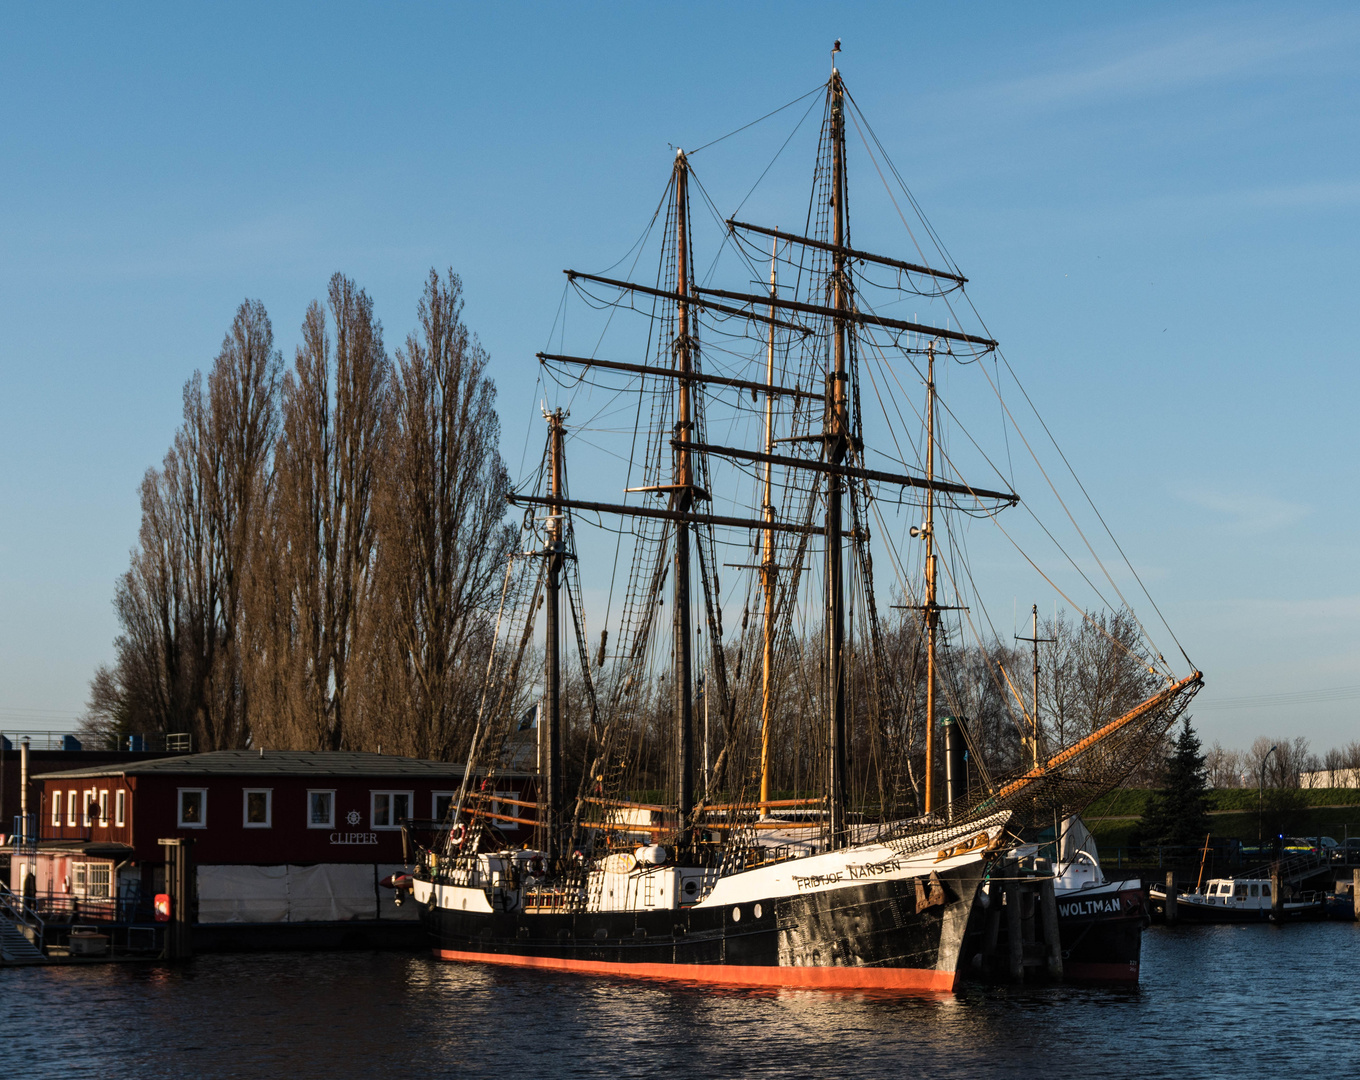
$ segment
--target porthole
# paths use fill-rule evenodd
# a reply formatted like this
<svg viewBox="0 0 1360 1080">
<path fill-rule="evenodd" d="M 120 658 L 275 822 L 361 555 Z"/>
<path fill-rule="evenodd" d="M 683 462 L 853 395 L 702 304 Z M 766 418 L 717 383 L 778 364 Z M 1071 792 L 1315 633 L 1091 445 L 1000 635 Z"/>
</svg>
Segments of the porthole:
<svg viewBox="0 0 1360 1080">
<path fill-rule="evenodd" d="M 762 905 L 758 903 L 753 906 L 753 917 L 758 920 L 762 918 L 763 912 Z"/>
<path fill-rule="evenodd" d="M 741 919 L 741 910 L 739 906 L 732 909 L 732 918 L 733 922 L 739 922 Z"/>
</svg>

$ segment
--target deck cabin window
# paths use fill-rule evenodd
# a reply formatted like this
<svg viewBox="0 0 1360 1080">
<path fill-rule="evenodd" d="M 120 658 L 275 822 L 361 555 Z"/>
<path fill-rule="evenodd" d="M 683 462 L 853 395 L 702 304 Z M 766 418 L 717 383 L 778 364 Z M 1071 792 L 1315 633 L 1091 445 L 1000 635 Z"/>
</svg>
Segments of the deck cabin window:
<svg viewBox="0 0 1360 1080">
<path fill-rule="evenodd" d="M 409 791 L 372 791 L 371 796 L 371 820 L 373 829 L 399 829 L 402 821 L 411 817 L 411 809 L 413 801 L 413 793 Z"/>
<path fill-rule="evenodd" d="M 116 792 L 115 803 L 115 825 L 119 827 L 125 826 L 126 822 L 126 791 L 121 789 Z"/>
<path fill-rule="evenodd" d="M 1252 884 L 1250 887 L 1250 897 L 1259 897 L 1260 893 L 1260 886 L 1257 884 Z"/>
<path fill-rule="evenodd" d="M 109 791 L 106 789 L 101 789 L 98 796 L 99 810 L 99 824 L 106 827 L 109 823 Z"/>
<path fill-rule="evenodd" d="M 1234 895 L 1235 898 L 1245 898 L 1247 894 L 1247 888 L 1245 884 L 1238 883 L 1235 888 Z"/>
<path fill-rule="evenodd" d="M 335 826 L 335 791 L 331 789 L 309 789 L 307 799 L 307 827 L 316 829 L 323 828 L 332 830 Z"/>
<path fill-rule="evenodd" d="M 178 793 L 178 826 L 182 828 L 206 828 L 206 811 L 207 791 L 203 788 L 179 788 Z"/>
<path fill-rule="evenodd" d="M 1268 899 L 1271 895 L 1271 886 L 1268 882 L 1261 886 L 1261 896 Z"/>
<path fill-rule="evenodd" d="M 60 827 L 61 823 L 62 797 L 62 792 L 59 790 L 52 792 L 51 811 L 51 823 L 53 827 Z"/>
<path fill-rule="evenodd" d="M 272 789 L 243 789 L 243 828 L 272 828 Z"/>
<path fill-rule="evenodd" d="M 71 867 L 72 892 L 79 897 L 106 899 L 110 897 L 111 880 L 110 863 L 74 862 Z"/>
<path fill-rule="evenodd" d="M 78 814 L 79 792 L 75 790 L 72 790 L 67 793 L 67 826 L 72 827 L 78 826 L 79 821 Z"/>
</svg>

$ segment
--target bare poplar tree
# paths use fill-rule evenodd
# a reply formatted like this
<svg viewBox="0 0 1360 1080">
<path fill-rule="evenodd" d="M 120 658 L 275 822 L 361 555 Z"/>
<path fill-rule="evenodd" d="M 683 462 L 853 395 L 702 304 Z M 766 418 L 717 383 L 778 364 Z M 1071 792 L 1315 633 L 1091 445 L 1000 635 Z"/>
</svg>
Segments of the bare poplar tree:
<svg viewBox="0 0 1360 1080">
<path fill-rule="evenodd" d="M 251 590 L 251 655 L 249 684 L 258 696 L 257 736 L 263 745 L 335 750 L 351 745 L 352 716 L 363 707 L 364 669 L 372 650 L 371 607 L 376 536 L 373 508 L 390 366 L 370 298 L 349 279 L 336 273 L 328 286 L 329 328 L 326 311 L 315 301 L 308 308 L 293 369 L 283 380 L 282 429 L 275 458 L 274 482 L 267 529 L 259 534 L 253 562 L 258 573 Z"/>
<path fill-rule="evenodd" d="M 432 269 L 418 307 L 418 327 L 398 354 L 378 516 L 378 559 L 383 609 L 381 675 L 374 682 L 369 741 L 375 742 L 379 718 L 388 725 L 383 748 L 422 756 L 445 757 L 464 748 L 475 715 L 483 668 L 491 639 L 499 582 L 515 531 L 503 523 L 508 477 L 498 451 L 499 423 L 494 407 L 495 387 L 486 372 L 489 357 L 462 320 L 462 281 L 451 271 L 443 279 Z"/>
</svg>

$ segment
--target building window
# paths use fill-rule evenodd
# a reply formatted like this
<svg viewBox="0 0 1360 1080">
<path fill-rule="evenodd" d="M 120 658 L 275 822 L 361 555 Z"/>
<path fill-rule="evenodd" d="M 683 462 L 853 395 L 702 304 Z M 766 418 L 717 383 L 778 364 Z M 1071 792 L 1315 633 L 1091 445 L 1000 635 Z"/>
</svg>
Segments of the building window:
<svg viewBox="0 0 1360 1080">
<path fill-rule="evenodd" d="M 432 793 L 432 820 L 436 822 L 445 822 L 450 812 L 456 801 L 457 793 L 453 792 L 437 792 Z"/>
<path fill-rule="evenodd" d="M 373 791 L 371 795 L 371 820 L 373 829 L 399 829 L 402 821 L 411 817 L 411 808 L 413 800 L 413 792 Z"/>
<path fill-rule="evenodd" d="M 332 829 L 335 825 L 335 790 L 308 790 L 308 811 L 307 824 L 308 828 L 321 828 Z"/>
<path fill-rule="evenodd" d="M 248 828 L 272 828 L 272 789 L 243 789 L 243 827 Z"/>
<path fill-rule="evenodd" d="M 98 798 L 99 808 L 99 824 L 106 827 L 109 823 L 109 792 L 106 788 L 99 792 Z"/>
<path fill-rule="evenodd" d="M 57 790 L 52 793 L 51 811 L 51 823 L 53 827 L 60 827 L 61 823 L 61 803 L 62 795 L 61 791 Z"/>
<path fill-rule="evenodd" d="M 121 789 L 116 792 L 115 799 L 115 825 L 122 828 L 126 822 L 126 791 Z"/>
<path fill-rule="evenodd" d="M 111 896 L 111 866 L 107 863 L 74 862 L 71 867 L 72 892 L 79 897 L 105 899 Z"/>
<path fill-rule="evenodd" d="M 67 793 L 67 823 L 69 827 L 76 827 L 79 822 L 78 815 L 79 791 L 72 790 Z"/>
<path fill-rule="evenodd" d="M 182 828 L 206 828 L 206 788 L 179 788 L 178 793 L 178 826 Z"/>
<path fill-rule="evenodd" d="M 82 813 L 84 826 L 89 827 L 94 823 L 98 808 L 96 797 L 97 793 L 95 789 L 87 789 L 84 793 L 84 805 Z"/>
<path fill-rule="evenodd" d="M 511 817 L 522 817 L 522 808 L 509 804 L 502 804 L 498 799 L 518 799 L 515 791 L 495 791 L 491 807 L 492 813 L 505 815 Z M 519 830 L 519 823 L 512 821 L 504 821 L 493 818 L 492 822 L 496 828 L 503 832 Z"/>
</svg>

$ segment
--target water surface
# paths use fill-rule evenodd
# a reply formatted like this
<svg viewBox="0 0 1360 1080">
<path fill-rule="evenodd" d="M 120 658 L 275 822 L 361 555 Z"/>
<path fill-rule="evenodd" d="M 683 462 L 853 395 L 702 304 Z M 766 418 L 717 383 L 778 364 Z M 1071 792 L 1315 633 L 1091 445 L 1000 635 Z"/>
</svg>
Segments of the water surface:
<svg viewBox="0 0 1360 1080">
<path fill-rule="evenodd" d="M 717 990 L 711 987 L 466 966 L 388 952 L 204 956 L 180 967 L 146 964 L 0 969 L 0 1075 L 83 1077 L 284 1077 L 288 1078 L 550 1076 L 790 1077 L 1009 1076 L 1018 1068 L 1039 1071 L 1043 1080 L 1066 1077 L 1340 1075 L 1360 1063 L 1360 924 L 1152 928 L 1145 935 L 1140 989 L 966 988 L 956 995 L 904 997 L 817 991 Z"/>
</svg>

